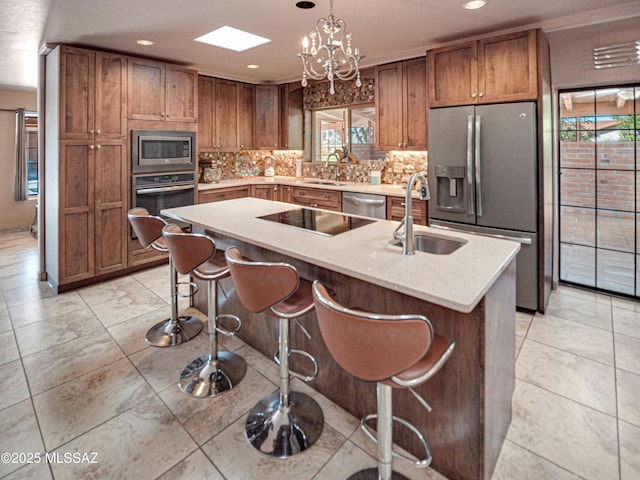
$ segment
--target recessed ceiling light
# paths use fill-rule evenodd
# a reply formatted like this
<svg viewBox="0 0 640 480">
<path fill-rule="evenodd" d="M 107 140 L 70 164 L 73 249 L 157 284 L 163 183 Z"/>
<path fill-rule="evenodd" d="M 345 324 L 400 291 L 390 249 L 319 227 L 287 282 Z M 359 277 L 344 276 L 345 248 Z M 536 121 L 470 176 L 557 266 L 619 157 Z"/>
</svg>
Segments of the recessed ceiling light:
<svg viewBox="0 0 640 480">
<path fill-rule="evenodd" d="M 266 38 L 228 26 L 224 26 L 195 39 L 195 41 L 215 46 L 240 52 L 253 48 L 272 41 Z"/>
<path fill-rule="evenodd" d="M 250 69 L 255 69 L 259 68 L 259 66 L 255 64 L 249 64 L 245 66 Z"/>
<path fill-rule="evenodd" d="M 138 45 L 149 46 L 154 45 L 154 43 L 153 41 L 141 39 L 142 40 L 137 40 L 136 43 L 140 44 Z"/>
<path fill-rule="evenodd" d="M 301 9 L 310 9 L 315 7 L 316 6 L 316 2 L 311 0 L 299 0 L 301 1 L 296 1 L 295 6 Z"/>
<path fill-rule="evenodd" d="M 472 0 L 463 4 L 464 9 L 472 10 L 481 8 L 486 5 L 487 1 L 485 0 Z"/>
</svg>

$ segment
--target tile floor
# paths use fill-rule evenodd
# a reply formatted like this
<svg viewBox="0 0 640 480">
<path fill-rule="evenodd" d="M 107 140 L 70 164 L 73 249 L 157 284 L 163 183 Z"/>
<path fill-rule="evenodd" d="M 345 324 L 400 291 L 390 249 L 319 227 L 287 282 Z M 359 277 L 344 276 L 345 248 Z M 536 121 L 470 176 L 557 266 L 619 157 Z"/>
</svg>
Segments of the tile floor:
<svg viewBox="0 0 640 480">
<path fill-rule="evenodd" d="M 293 387 L 312 393 L 322 406 L 326 422 L 320 441 L 309 451 L 286 461 L 268 459 L 250 450 L 241 432 L 246 412 L 262 395 L 277 388 L 277 369 L 271 361 L 237 339 L 223 340 L 225 348 L 239 352 L 251 367 L 242 383 L 228 394 L 212 400 L 191 399 L 180 392 L 175 383 L 181 368 L 208 348 L 204 334 L 179 348 L 159 349 L 146 346 L 143 340 L 147 328 L 169 314 L 167 268 L 161 267 L 56 296 L 37 277 L 36 243 L 27 233 L 0 234 L 0 452 L 54 452 L 64 461 L 64 453 L 97 453 L 97 463 L 0 463 L 0 477 L 8 479 L 125 479 L 315 479 L 341 479 L 366 466 L 375 466 L 374 450 L 358 428 L 358 420 L 296 380 Z M 552 294 L 547 315 L 517 313 L 517 378 L 513 404 L 513 420 L 492 479 L 497 480 L 559 479 L 628 480 L 640 478 L 640 303 L 563 287 Z M 444 478 L 431 469 L 417 470 L 398 461 L 395 467 L 412 480 Z"/>
</svg>

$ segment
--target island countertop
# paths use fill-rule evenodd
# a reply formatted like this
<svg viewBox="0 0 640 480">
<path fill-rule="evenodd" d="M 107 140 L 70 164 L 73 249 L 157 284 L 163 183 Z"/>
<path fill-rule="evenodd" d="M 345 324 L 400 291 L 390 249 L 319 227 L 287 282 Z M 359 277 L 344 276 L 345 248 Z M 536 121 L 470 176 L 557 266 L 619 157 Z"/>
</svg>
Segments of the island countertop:
<svg viewBox="0 0 640 480">
<path fill-rule="evenodd" d="M 254 198 L 242 198 L 162 210 L 163 215 L 201 227 L 215 234 L 233 238 L 312 264 L 460 312 L 470 313 L 518 253 L 520 245 L 515 242 L 459 232 L 445 232 L 437 231 L 437 235 L 461 238 L 468 242 L 452 254 L 437 255 L 417 251 L 414 255 L 402 255 L 400 247 L 391 245 L 392 234 L 399 223 L 394 221 L 380 220 L 334 236 L 327 236 L 256 218 L 257 217 L 301 207 L 291 204 Z M 416 226 L 414 232 L 430 231 L 429 227 Z"/>
</svg>

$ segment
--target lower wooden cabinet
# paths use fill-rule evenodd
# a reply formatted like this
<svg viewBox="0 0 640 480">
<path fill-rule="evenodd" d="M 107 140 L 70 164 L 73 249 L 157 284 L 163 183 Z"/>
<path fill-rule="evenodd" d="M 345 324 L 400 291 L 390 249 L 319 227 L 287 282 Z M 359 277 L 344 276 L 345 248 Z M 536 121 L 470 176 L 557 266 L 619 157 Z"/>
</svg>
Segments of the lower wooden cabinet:
<svg viewBox="0 0 640 480">
<path fill-rule="evenodd" d="M 387 197 L 387 220 L 401 221 L 404 217 L 405 211 L 405 199 L 401 197 Z M 412 203 L 411 213 L 415 224 L 427 226 L 428 222 L 427 205 L 427 201 L 423 201 L 414 199 Z"/>
<path fill-rule="evenodd" d="M 292 187 L 291 198 L 292 202 L 300 205 L 336 211 L 342 211 L 342 192 L 324 189 L 320 189 L 304 187 Z"/>
<path fill-rule="evenodd" d="M 207 203 L 246 197 L 251 196 L 251 185 L 244 186 L 239 186 L 216 189 L 202 190 L 198 192 L 198 204 Z"/>
<path fill-rule="evenodd" d="M 280 199 L 279 192 L 281 187 L 278 185 L 267 184 L 269 185 L 252 185 L 252 197 L 276 201 Z"/>
<path fill-rule="evenodd" d="M 289 185 L 280 185 L 279 188 L 279 196 L 278 200 L 282 202 L 289 203 L 293 203 L 292 193 L 293 187 Z"/>
</svg>

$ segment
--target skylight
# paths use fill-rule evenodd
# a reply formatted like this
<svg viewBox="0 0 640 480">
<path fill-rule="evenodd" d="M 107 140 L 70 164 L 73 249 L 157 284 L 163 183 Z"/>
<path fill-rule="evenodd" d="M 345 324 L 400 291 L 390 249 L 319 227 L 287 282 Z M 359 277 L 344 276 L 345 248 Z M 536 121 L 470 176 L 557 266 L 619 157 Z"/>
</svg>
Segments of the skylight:
<svg viewBox="0 0 640 480">
<path fill-rule="evenodd" d="M 215 46 L 240 52 L 253 48 L 272 41 L 266 38 L 228 26 L 224 26 L 195 39 L 195 41 Z"/>
</svg>

